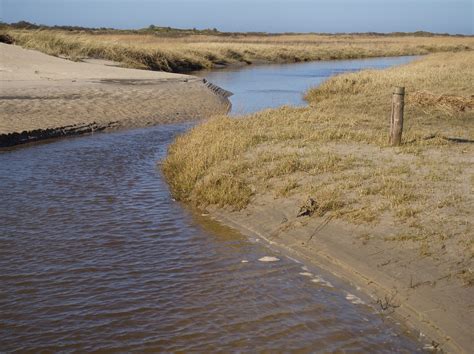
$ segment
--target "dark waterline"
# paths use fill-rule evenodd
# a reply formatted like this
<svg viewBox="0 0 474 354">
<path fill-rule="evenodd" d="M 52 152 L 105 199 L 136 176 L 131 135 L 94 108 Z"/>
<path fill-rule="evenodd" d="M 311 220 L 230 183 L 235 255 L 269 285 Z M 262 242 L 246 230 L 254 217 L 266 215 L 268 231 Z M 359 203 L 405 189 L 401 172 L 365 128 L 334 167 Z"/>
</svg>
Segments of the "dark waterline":
<svg viewBox="0 0 474 354">
<path fill-rule="evenodd" d="M 17 351 L 244 351 L 283 350 L 325 351 L 350 350 L 361 352 L 412 352 L 420 349 L 420 344 L 393 323 L 386 321 L 369 306 L 350 296 L 356 293 L 317 269 L 309 269 L 265 246 L 217 224 L 173 201 L 156 163 L 165 156 L 167 147 L 176 135 L 190 128 L 190 123 L 75 138 L 0 152 L 0 351 Z M 263 256 L 277 257 L 279 262 L 260 262 Z M 221 85 L 232 90 L 232 80 L 227 76 L 228 85 Z M 234 100 L 241 99 L 237 91 Z"/>
</svg>

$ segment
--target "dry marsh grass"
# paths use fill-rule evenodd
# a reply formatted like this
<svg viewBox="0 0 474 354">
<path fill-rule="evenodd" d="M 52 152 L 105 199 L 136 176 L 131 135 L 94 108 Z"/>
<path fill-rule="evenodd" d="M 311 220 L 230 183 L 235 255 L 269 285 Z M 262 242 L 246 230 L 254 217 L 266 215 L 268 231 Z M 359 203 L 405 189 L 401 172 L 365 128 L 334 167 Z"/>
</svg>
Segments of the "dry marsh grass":
<svg viewBox="0 0 474 354">
<path fill-rule="evenodd" d="M 474 37 L 435 36 L 425 37 L 410 35 L 397 36 L 369 35 L 318 35 L 314 34 L 278 35 L 187 35 L 172 37 L 148 33 L 138 33 L 79 31 L 67 31 L 56 29 L 17 29 L 6 27 L 0 30 L 0 34 L 9 36 L 18 44 L 27 48 L 35 49 L 51 55 L 68 57 L 74 60 L 88 57 L 117 61 L 128 67 L 175 72 L 182 72 L 210 68 L 219 65 L 264 61 L 269 62 L 299 62 L 303 61 L 360 58 L 385 56 L 418 55 L 440 52 L 454 52 L 474 49 Z"/>
<path fill-rule="evenodd" d="M 237 118 L 223 116 L 213 118 L 180 137 L 171 145 L 163 170 L 177 198 L 199 206 L 213 204 L 234 209 L 242 209 L 260 195 L 272 195 L 276 198 L 299 198 L 303 203 L 309 195 L 319 203 L 318 216 L 328 215 L 351 223 L 368 225 L 381 222 L 399 225 L 402 233 L 386 240 L 419 243 L 420 253 L 428 254 L 426 243 L 432 241 L 429 253 L 444 252 L 461 252 L 460 257 L 473 257 L 473 229 L 472 221 L 474 157 L 474 114 L 471 103 L 474 91 L 474 52 L 434 54 L 417 60 L 409 64 L 381 71 L 371 70 L 337 76 L 307 92 L 308 108 L 283 107 Z M 393 86 L 407 86 L 406 121 L 403 145 L 396 149 L 387 146 L 391 94 Z M 472 142 L 462 144 L 445 138 L 462 138 Z M 445 97 L 457 97 L 453 101 Z"/>
</svg>

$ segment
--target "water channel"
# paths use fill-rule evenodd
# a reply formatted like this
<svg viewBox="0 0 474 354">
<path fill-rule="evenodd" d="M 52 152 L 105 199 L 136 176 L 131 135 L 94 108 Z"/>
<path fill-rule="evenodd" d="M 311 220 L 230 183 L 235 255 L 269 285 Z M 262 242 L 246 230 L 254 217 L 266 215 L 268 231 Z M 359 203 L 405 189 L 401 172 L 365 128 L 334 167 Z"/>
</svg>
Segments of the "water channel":
<svg viewBox="0 0 474 354">
<path fill-rule="evenodd" d="M 367 301 L 359 301 L 356 293 L 317 269 L 305 266 L 269 248 L 257 240 L 247 238 L 174 201 L 157 165 L 166 153 L 167 147 L 174 137 L 193 126 L 189 123 L 72 138 L 0 151 L 0 351 L 56 352 L 127 351 L 298 351 L 309 352 L 355 351 L 360 352 L 411 352 L 422 350 L 422 344 L 403 328 L 379 315 Z M 336 73 L 371 67 L 381 68 L 408 61 L 409 57 L 262 66 L 203 73 L 209 80 L 235 93 L 232 99 L 235 114 L 283 104 L 302 104 L 301 95 L 305 89 Z M 277 262 L 261 262 L 262 257 L 276 257 Z"/>
</svg>

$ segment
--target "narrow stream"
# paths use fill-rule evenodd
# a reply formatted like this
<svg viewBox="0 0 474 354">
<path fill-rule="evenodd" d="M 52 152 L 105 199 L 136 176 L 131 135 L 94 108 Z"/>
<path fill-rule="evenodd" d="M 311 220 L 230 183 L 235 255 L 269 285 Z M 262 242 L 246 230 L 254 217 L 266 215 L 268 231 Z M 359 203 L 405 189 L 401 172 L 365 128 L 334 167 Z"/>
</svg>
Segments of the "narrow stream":
<svg viewBox="0 0 474 354">
<path fill-rule="evenodd" d="M 233 105 L 232 114 L 236 115 L 256 112 L 264 109 L 278 107 L 284 105 L 295 105 L 299 106 L 306 105 L 302 95 L 310 88 L 316 86 L 332 76 L 364 69 L 381 69 L 410 62 L 415 57 L 399 57 L 375 58 L 368 59 L 309 62 L 303 63 L 248 66 L 243 68 L 228 68 L 219 70 L 195 72 L 194 75 L 205 77 L 210 81 L 234 93 L 231 99 Z"/>
<path fill-rule="evenodd" d="M 377 314 L 374 308 L 354 295 L 361 296 L 317 269 L 307 267 L 229 229 L 219 225 L 173 201 L 156 163 L 165 156 L 167 147 L 176 135 L 188 130 L 191 124 L 181 124 L 81 137 L 22 147 L 0 153 L 0 351 L 64 352 L 124 351 L 305 351 L 408 352 L 421 351 L 422 344 L 400 327 Z M 205 74 L 210 80 L 236 93 L 232 99 L 237 113 L 285 103 L 300 104 L 302 89 L 342 70 L 389 66 L 409 59 L 393 58 L 259 67 Z M 288 88 L 288 95 L 267 88 L 279 86 Z M 275 257 L 279 261 L 263 262 L 261 257 Z"/>
</svg>

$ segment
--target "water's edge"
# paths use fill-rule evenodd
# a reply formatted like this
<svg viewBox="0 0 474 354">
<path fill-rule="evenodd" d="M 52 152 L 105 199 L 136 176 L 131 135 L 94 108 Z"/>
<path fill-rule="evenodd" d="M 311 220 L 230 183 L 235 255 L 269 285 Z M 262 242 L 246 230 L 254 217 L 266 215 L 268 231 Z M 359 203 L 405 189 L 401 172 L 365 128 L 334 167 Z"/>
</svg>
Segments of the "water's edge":
<svg viewBox="0 0 474 354">
<path fill-rule="evenodd" d="M 260 224 L 255 223 L 255 218 L 244 216 L 240 213 L 233 213 L 210 208 L 210 217 L 214 220 L 225 225 L 250 238 L 259 239 L 265 243 L 268 247 L 277 251 L 290 258 L 309 266 L 316 267 L 325 271 L 333 277 L 339 280 L 338 286 L 342 289 L 349 289 L 360 296 L 390 322 L 401 324 L 406 328 L 408 333 L 413 332 L 420 334 L 418 339 L 425 343 L 424 348 L 432 350 L 442 350 L 448 352 L 463 352 L 462 348 L 445 333 L 427 314 L 416 307 L 416 302 L 421 300 L 425 303 L 431 303 L 436 306 L 430 299 L 422 298 L 422 295 L 407 299 L 403 297 L 397 297 L 396 306 L 386 309 L 380 308 L 380 301 L 394 297 L 393 286 L 402 284 L 381 281 L 381 277 L 376 276 L 377 271 L 366 272 L 352 259 L 341 259 L 341 246 L 330 245 L 322 240 L 314 247 L 307 247 L 300 244 L 297 237 L 286 239 L 271 237 L 266 229 L 273 224 L 277 230 L 278 224 L 271 217 L 265 218 L 265 213 L 258 215 Z M 311 236 L 312 231 L 307 230 L 307 238 Z M 353 248 L 348 252 L 355 252 Z M 268 227 L 262 227 L 261 223 Z"/>
</svg>

